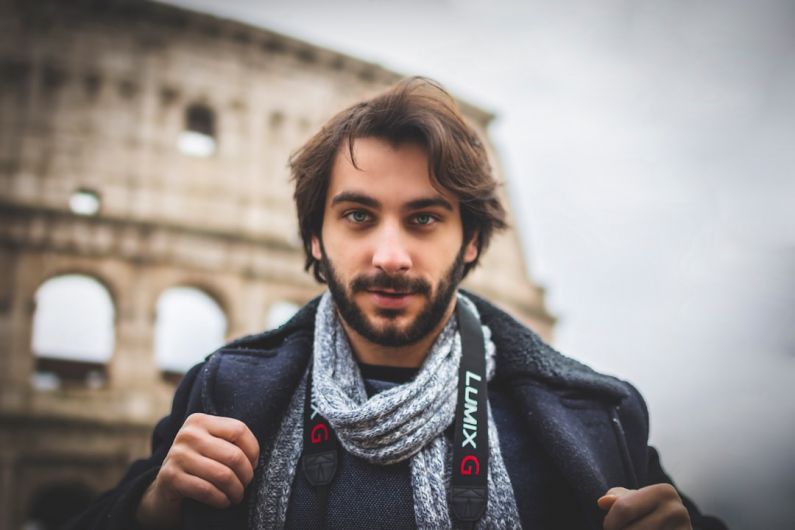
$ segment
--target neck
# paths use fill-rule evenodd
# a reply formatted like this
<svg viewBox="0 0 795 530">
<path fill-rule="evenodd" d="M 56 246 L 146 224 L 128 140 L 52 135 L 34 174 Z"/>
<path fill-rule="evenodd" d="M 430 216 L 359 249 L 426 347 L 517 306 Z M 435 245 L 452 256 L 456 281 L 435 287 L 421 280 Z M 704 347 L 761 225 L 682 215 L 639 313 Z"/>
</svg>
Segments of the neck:
<svg viewBox="0 0 795 530">
<path fill-rule="evenodd" d="M 403 346 L 394 347 L 379 345 L 367 339 L 348 326 L 344 319 L 340 318 L 354 354 L 359 362 L 373 365 L 414 368 L 419 368 L 427 356 L 434 342 L 452 315 L 455 308 L 456 299 L 454 296 L 447 310 L 435 328 L 420 340 L 415 343 Z"/>
</svg>

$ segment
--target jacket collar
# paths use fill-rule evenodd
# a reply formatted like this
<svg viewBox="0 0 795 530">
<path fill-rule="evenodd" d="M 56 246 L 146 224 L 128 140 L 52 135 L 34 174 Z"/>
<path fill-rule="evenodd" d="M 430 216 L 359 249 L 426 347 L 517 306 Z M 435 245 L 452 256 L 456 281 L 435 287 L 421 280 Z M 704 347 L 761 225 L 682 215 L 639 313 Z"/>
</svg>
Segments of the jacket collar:
<svg viewBox="0 0 795 530">
<path fill-rule="evenodd" d="M 624 383 L 612 377 L 598 373 L 589 367 L 558 352 L 542 341 L 536 333 L 487 301 L 469 292 L 461 292 L 474 301 L 481 315 L 481 322 L 491 329 L 497 353 L 497 377 L 509 384 L 518 379 L 531 379 L 563 391 L 593 395 L 611 401 L 619 401 L 628 396 Z"/>
</svg>

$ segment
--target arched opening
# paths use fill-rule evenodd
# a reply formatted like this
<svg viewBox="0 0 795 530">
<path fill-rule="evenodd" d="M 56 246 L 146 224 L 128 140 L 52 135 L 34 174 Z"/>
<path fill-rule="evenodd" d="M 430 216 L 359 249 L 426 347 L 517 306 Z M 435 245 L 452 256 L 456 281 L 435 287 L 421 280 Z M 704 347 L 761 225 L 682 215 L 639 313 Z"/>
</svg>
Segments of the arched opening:
<svg viewBox="0 0 795 530">
<path fill-rule="evenodd" d="M 54 530 L 61 527 L 72 518 L 84 511 L 90 504 L 96 496 L 93 490 L 81 482 L 66 482 L 48 485 L 43 488 L 33 497 L 26 520 L 22 526 L 23 530 Z"/>
<path fill-rule="evenodd" d="M 157 302 L 155 330 L 155 355 L 157 364 L 166 380 L 177 381 L 188 369 L 224 343 L 227 325 L 227 320 L 224 312 L 216 301 L 202 290 L 192 287 L 172 287 L 163 292 Z"/>
<path fill-rule="evenodd" d="M 35 357 L 35 372 L 31 383 L 40 390 L 57 388 L 64 384 L 81 384 L 93 387 L 103 386 L 107 377 L 106 366 L 113 353 L 115 345 L 115 335 L 114 331 L 115 313 L 113 302 L 106 288 L 97 280 L 89 276 L 78 274 L 68 274 L 51 278 L 42 284 L 35 293 L 35 311 L 33 316 L 32 351 Z"/>
<path fill-rule="evenodd" d="M 211 156 L 216 152 L 217 142 L 215 116 L 213 111 L 208 106 L 201 104 L 195 104 L 188 107 L 185 114 L 185 124 L 184 129 L 180 134 L 178 140 L 178 147 L 181 152 L 190 156 L 201 157 L 207 157 Z"/>
</svg>

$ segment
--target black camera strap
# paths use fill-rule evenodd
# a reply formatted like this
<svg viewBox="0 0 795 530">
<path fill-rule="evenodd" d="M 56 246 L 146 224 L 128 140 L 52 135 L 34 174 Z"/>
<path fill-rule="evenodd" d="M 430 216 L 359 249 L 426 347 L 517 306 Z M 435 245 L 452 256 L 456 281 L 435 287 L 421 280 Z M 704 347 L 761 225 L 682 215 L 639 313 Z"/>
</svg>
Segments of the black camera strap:
<svg viewBox="0 0 795 530">
<path fill-rule="evenodd" d="M 312 372 L 310 368 L 307 378 L 304 417 L 304 437 L 302 463 L 302 467 L 307 480 L 317 491 L 320 505 L 321 518 L 324 522 L 324 528 L 327 519 L 328 497 L 331 483 L 337 471 L 339 442 L 329 423 L 317 410 L 312 399 Z"/>
<path fill-rule="evenodd" d="M 474 528 L 477 522 L 485 513 L 487 502 L 488 455 L 489 456 L 486 360 L 483 334 L 479 319 L 459 302 L 456 309 L 462 346 L 462 356 L 459 369 L 458 396 L 456 406 L 454 429 L 453 464 L 451 483 L 451 509 L 454 516 L 461 524 L 462 528 Z"/>
<path fill-rule="evenodd" d="M 453 466 L 451 481 L 451 511 L 459 527 L 472 530 L 486 512 L 488 492 L 488 404 L 484 339 L 480 322 L 474 314 L 458 302 L 456 310 L 462 346 L 462 356 L 459 369 L 459 382 L 454 424 Z M 310 369 L 306 386 L 304 421 L 304 446 L 302 460 L 302 467 L 307 480 L 317 490 L 324 527 L 327 519 L 329 489 L 336 473 L 339 455 L 339 443 L 329 423 L 320 415 L 312 401 L 312 374 Z"/>
</svg>

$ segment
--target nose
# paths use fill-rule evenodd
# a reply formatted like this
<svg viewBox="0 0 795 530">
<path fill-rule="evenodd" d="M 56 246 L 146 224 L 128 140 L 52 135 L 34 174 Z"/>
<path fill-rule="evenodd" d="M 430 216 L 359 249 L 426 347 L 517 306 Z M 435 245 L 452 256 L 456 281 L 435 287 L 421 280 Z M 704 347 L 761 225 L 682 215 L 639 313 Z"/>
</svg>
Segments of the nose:
<svg viewBox="0 0 795 530">
<path fill-rule="evenodd" d="M 386 224 L 375 234 L 376 238 L 375 248 L 372 259 L 373 266 L 382 270 L 386 273 L 392 275 L 406 272 L 411 268 L 412 264 L 411 256 L 406 245 L 399 227 Z"/>
</svg>

